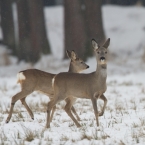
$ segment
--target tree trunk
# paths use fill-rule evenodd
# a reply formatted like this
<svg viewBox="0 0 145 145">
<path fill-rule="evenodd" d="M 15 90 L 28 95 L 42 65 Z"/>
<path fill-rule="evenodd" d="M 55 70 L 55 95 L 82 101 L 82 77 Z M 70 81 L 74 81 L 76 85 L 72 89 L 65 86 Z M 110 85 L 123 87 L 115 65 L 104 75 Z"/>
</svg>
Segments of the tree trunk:
<svg viewBox="0 0 145 145">
<path fill-rule="evenodd" d="M 145 0 L 141 0 L 142 5 L 145 6 Z"/>
<path fill-rule="evenodd" d="M 32 31 L 32 36 L 31 34 L 32 40 L 32 42 L 36 41 L 34 45 L 34 47 L 38 47 L 39 50 L 41 48 L 43 53 L 46 54 L 47 54 L 51 52 L 50 49 L 50 45 L 49 45 L 46 33 L 44 15 L 43 6 L 43 2 L 42 0 L 38 0 L 36 3 L 36 0 L 28 0 L 29 8 L 30 23 Z"/>
<path fill-rule="evenodd" d="M 83 19 L 83 17 L 81 9 L 81 4 L 79 0 L 65 0 L 64 3 L 64 16 L 65 34 L 65 50 L 67 49 L 71 50 L 75 50 L 75 51 L 79 56 L 79 57 L 83 58 L 85 57 L 84 55 L 85 51 L 86 39 L 85 25 Z M 66 55 L 65 53 L 65 58 L 67 58 Z"/>
<path fill-rule="evenodd" d="M 39 60 L 41 52 L 48 53 L 50 53 L 50 49 L 48 41 L 46 35 L 44 20 L 43 9 L 43 4 L 41 0 L 40 0 L 36 2 L 35 0 L 17 0 L 18 15 L 19 29 L 19 60 L 25 60 L 34 63 Z"/>
<path fill-rule="evenodd" d="M 103 28 L 102 15 L 101 8 L 102 0 L 84 0 L 85 10 L 84 12 L 85 14 L 84 18 L 86 26 L 87 37 L 87 41 L 86 54 L 84 55 L 88 56 L 92 56 L 93 49 L 92 51 L 91 46 L 90 40 L 93 38 L 95 38 L 95 39 L 100 46 L 105 40 L 105 36 Z"/>
<path fill-rule="evenodd" d="M 13 54 L 17 53 L 16 52 L 15 38 L 14 25 L 13 17 L 12 8 L 12 1 L 10 0 L 0 0 L 1 18 L 1 22 L 3 37 L 3 44 L 7 45 L 9 49 L 10 48 L 11 49 Z"/>
<path fill-rule="evenodd" d="M 71 1 L 65 0 L 64 6 L 65 12 L 65 37 L 65 49 L 70 49 L 70 50 L 74 49 L 78 54 L 78 55 L 84 59 L 85 59 L 89 56 L 92 56 L 93 52 L 92 54 L 93 50 L 91 44 L 91 39 L 94 38 L 97 40 L 98 44 L 102 44 L 104 42 L 105 38 L 105 36 L 103 28 L 102 16 L 101 7 L 102 2 L 101 0 L 95 1 L 97 0 L 79 0 L 81 1 L 75 0 Z M 65 57 L 66 59 L 66 54 Z"/>
<path fill-rule="evenodd" d="M 28 4 L 26 0 L 17 0 L 17 4 L 18 18 L 19 35 L 19 39 L 18 43 L 19 41 L 18 48 L 19 48 L 18 52 L 19 56 L 18 55 L 20 61 L 21 60 L 31 61 L 32 58 L 33 60 L 33 52 L 31 51 L 30 34 L 31 32 L 29 19 Z M 35 57 L 39 57 L 39 53 L 38 53 L 34 55 L 38 55 Z"/>
</svg>

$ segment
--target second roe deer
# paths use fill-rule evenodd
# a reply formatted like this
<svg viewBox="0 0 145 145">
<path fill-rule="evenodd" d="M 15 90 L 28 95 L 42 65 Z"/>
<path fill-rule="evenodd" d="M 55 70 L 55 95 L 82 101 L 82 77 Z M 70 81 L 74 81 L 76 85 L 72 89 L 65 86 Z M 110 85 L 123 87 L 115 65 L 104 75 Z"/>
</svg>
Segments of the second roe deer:
<svg viewBox="0 0 145 145">
<path fill-rule="evenodd" d="M 97 126 L 99 126 L 99 122 L 98 117 L 99 115 L 103 115 L 107 102 L 107 100 L 105 96 L 104 97 L 104 92 L 105 92 L 107 88 L 106 84 L 107 74 L 107 49 L 110 43 L 110 38 L 108 38 L 104 45 L 100 47 L 94 39 L 92 39 L 92 45 L 94 49 L 97 61 L 97 67 L 96 71 L 88 74 L 67 73 L 59 73 L 59 74 L 55 76 L 54 84 L 53 85 L 54 91 L 54 95 L 53 100 L 52 100 L 48 103 L 47 114 L 47 121 L 46 126 L 47 128 L 50 127 L 50 121 L 51 121 L 50 117 L 50 113 L 53 106 L 58 102 L 65 99 L 66 98 L 70 98 L 70 99 L 74 97 L 80 98 L 91 99 L 92 102 L 95 115 L 97 124 Z M 75 119 L 68 106 L 70 106 L 69 102 L 65 107 L 65 110 L 67 113 L 71 118 L 73 120 L 77 127 L 80 127 L 80 125 L 76 119 Z M 97 108 L 97 104 L 96 102 L 99 98 L 103 100 L 104 100 L 104 105 L 102 110 L 100 114 L 99 113 Z"/>
<path fill-rule="evenodd" d="M 34 116 L 31 110 L 27 104 L 25 100 L 27 96 L 28 95 L 35 91 L 38 91 L 44 94 L 45 94 L 52 100 L 54 93 L 52 86 L 53 80 L 53 79 L 55 76 L 55 74 L 48 73 L 40 70 L 34 69 L 27 69 L 29 70 L 20 71 L 17 76 L 18 78 L 18 83 L 20 83 L 21 87 L 21 91 L 12 97 L 10 110 L 9 113 L 8 118 L 7 116 L 6 123 L 7 123 L 10 121 L 15 103 L 17 102 L 15 101 L 21 100 L 22 103 L 28 112 L 32 119 L 34 119 Z M 77 73 L 78 73 L 90 67 L 83 61 L 83 60 L 78 57 L 74 51 L 71 51 L 71 52 L 67 50 L 66 52 L 68 56 L 71 60 L 68 72 Z M 73 106 L 72 106 L 71 110 L 76 116 L 79 121 L 80 119 L 75 110 Z M 51 114 L 51 119 L 56 108 L 55 105 L 54 107 Z M 70 99 L 66 99 L 66 103 L 67 102 L 73 101 L 73 99 L 69 100 Z"/>
</svg>

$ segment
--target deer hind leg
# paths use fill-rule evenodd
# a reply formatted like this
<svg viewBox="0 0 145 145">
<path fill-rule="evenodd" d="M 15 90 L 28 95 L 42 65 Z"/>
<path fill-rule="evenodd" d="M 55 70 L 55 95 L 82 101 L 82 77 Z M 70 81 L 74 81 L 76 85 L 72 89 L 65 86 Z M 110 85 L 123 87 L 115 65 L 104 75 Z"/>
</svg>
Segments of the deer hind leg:
<svg viewBox="0 0 145 145">
<path fill-rule="evenodd" d="M 22 103 L 26 109 L 32 119 L 34 120 L 34 116 L 32 111 L 27 104 L 25 100 L 26 96 L 25 98 L 20 99 Z"/>
<path fill-rule="evenodd" d="M 75 107 L 74 109 L 73 105 L 76 100 L 75 98 L 70 99 L 72 98 L 66 98 L 65 100 L 67 104 L 67 101 L 70 105 L 71 104 L 71 110 L 76 117 L 79 122 L 81 120 L 77 113 L 76 112 Z M 69 102 L 70 100 L 71 102 L 70 104 Z"/>
<path fill-rule="evenodd" d="M 107 103 L 107 98 L 102 94 L 100 97 L 100 99 L 104 101 L 104 104 L 102 110 L 99 114 L 99 116 L 102 116 L 104 113 Z"/>
<path fill-rule="evenodd" d="M 82 121 L 81 120 L 77 113 L 76 112 L 75 108 L 72 106 L 71 109 L 73 113 L 76 117 L 78 121 Z"/>
<path fill-rule="evenodd" d="M 50 122 L 52 122 L 52 120 L 54 113 L 56 109 L 56 104 L 52 109 L 50 118 Z"/>
<path fill-rule="evenodd" d="M 69 117 L 73 120 L 77 127 L 81 127 L 81 126 L 78 122 L 73 115 L 71 111 L 72 105 L 71 99 L 67 99 L 67 103 L 64 109 L 65 109 L 65 110 Z"/>
<path fill-rule="evenodd" d="M 30 92 L 22 91 L 18 93 L 12 97 L 10 109 L 8 116 L 6 120 L 6 124 L 7 123 L 10 121 L 13 111 L 14 106 L 17 100 L 18 101 L 20 99 L 25 98 L 28 94 L 32 93 Z"/>
</svg>

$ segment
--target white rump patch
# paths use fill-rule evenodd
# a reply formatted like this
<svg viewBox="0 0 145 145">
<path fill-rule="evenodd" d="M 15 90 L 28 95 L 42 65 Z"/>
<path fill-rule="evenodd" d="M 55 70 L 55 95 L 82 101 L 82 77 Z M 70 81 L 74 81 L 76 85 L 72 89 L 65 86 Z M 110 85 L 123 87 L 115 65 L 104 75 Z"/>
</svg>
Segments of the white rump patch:
<svg viewBox="0 0 145 145">
<path fill-rule="evenodd" d="M 17 82 L 19 82 L 26 79 L 25 74 L 24 76 L 23 72 L 21 72 L 17 74 Z"/>
<path fill-rule="evenodd" d="M 54 87 L 55 76 L 52 80 L 52 87 Z"/>
</svg>

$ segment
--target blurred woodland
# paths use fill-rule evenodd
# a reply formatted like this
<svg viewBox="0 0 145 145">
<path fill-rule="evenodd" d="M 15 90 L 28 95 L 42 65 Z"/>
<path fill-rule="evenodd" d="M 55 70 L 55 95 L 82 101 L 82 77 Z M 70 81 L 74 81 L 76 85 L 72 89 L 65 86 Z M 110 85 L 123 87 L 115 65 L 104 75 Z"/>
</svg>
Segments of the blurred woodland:
<svg viewBox="0 0 145 145">
<path fill-rule="evenodd" d="M 64 58 L 67 58 L 65 54 L 65 49 L 68 48 L 71 50 L 75 50 L 79 56 L 85 59 L 90 56 L 92 56 L 92 50 L 89 48 L 91 47 L 90 40 L 91 38 L 95 38 L 100 45 L 106 39 L 105 34 L 103 27 L 102 15 L 101 10 L 101 6 L 106 4 L 127 5 L 134 5 L 139 2 L 143 5 L 145 5 L 145 0 L 96 0 L 42 0 L 0 0 L 0 16 L 1 18 L 0 25 L 2 29 L 2 40 L 0 40 L 0 43 L 6 45 L 8 49 L 10 49 L 12 54 L 18 57 L 19 61 L 23 60 L 34 63 L 38 61 L 41 54 L 51 54 L 51 49 L 49 39 L 46 33 L 46 27 L 50 28 L 45 25 L 44 7 L 49 6 L 64 5 L 64 39 L 65 37 L 64 44 L 65 48 L 64 49 Z M 14 23 L 14 18 L 17 17 L 17 23 Z"/>
</svg>

